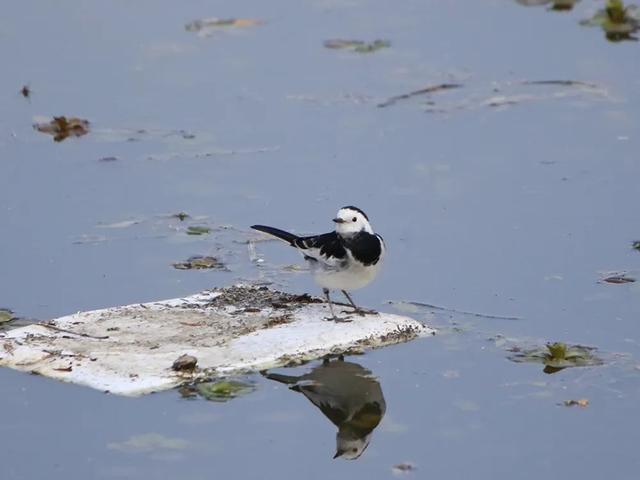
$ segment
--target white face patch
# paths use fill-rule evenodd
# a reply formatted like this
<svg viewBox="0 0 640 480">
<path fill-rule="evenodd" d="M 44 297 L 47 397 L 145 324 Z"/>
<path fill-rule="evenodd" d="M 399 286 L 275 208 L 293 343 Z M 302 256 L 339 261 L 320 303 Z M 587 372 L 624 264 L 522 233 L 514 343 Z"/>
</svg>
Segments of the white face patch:
<svg viewBox="0 0 640 480">
<path fill-rule="evenodd" d="M 336 223 L 336 232 L 342 236 L 350 236 L 362 231 L 373 234 L 373 230 L 367 219 L 365 217 L 361 212 L 348 208 L 343 208 L 338 211 L 336 218 L 343 221 L 340 223 Z"/>
</svg>

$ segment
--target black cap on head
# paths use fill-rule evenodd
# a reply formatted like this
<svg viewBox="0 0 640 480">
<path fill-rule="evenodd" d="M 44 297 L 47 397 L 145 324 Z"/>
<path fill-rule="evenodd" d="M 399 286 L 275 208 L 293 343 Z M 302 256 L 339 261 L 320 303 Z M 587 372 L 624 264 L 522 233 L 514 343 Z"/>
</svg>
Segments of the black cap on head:
<svg viewBox="0 0 640 480">
<path fill-rule="evenodd" d="M 350 209 L 358 212 L 364 216 L 367 221 L 369 221 L 368 217 L 362 210 L 357 207 L 353 206 L 344 206 L 346 207 L 342 207 L 342 209 Z"/>
</svg>

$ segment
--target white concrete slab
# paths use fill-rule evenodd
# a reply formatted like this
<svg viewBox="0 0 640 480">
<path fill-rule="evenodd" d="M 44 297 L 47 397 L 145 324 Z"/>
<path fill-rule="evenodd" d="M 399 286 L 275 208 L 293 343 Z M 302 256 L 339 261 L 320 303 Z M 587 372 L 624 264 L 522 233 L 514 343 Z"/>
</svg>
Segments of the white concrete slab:
<svg viewBox="0 0 640 480">
<path fill-rule="evenodd" d="M 283 293 L 260 287 L 235 286 L 223 289 L 208 290 L 189 297 L 82 312 L 0 333 L 0 365 L 118 394 L 132 396 L 168 389 L 199 378 L 249 372 L 299 363 L 328 355 L 378 347 L 436 333 L 433 329 L 408 317 L 384 313 L 362 316 L 353 315 L 350 322 L 338 323 L 326 319 L 329 309 L 316 298 Z M 173 362 L 184 353 L 198 358 L 197 368 L 191 372 L 177 372 L 172 369 Z"/>
</svg>

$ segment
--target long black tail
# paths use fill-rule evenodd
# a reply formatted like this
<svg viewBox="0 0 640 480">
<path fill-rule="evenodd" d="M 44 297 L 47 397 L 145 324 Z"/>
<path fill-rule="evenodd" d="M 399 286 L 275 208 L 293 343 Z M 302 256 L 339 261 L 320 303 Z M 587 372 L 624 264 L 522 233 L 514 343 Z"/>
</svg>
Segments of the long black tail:
<svg viewBox="0 0 640 480">
<path fill-rule="evenodd" d="M 283 240 L 293 246 L 295 245 L 294 243 L 299 237 L 295 235 L 285 231 L 272 227 L 260 225 L 252 225 L 251 228 L 271 235 Z"/>
</svg>

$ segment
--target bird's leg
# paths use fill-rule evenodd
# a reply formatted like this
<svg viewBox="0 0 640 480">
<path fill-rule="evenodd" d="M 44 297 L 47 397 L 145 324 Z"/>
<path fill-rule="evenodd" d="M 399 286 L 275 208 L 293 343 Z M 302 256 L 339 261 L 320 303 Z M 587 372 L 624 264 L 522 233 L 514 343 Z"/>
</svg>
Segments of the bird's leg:
<svg viewBox="0 0 640 480">
<path fill-rule="evenodd" d="M 330 309 L 331 314 L 331 318 L 327 318 L 328 320 L 332 320 L 336 322 L 345 322 L 352 321 L 347 317 L 337 317 L 335 314 L 332 302 L 331 301 L 329 294 L 329 289 L 325 288 L 323 288 L 323 292 Z"/>
<path fill-rule="evenodd" d="M 354 313 L 356 313 L 362 316 L 366 314 L 378 314 L 378 311 L 366 309 L 359 307 L 356 306 L 348 292 L 344 290 L 342 290 L 342 292 L 345 296 L 351 305 L 354 309 Z"/>
</svg>

